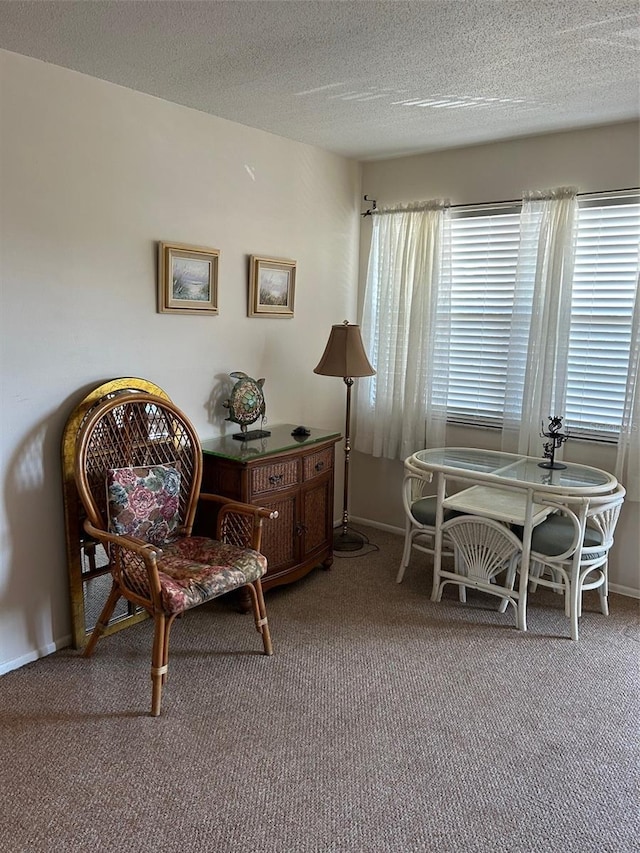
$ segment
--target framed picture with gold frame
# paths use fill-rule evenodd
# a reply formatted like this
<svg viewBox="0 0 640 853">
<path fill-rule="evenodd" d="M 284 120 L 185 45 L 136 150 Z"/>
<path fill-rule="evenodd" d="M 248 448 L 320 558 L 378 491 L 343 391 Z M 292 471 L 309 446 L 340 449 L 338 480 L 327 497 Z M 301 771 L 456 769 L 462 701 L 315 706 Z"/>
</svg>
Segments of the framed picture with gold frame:
<svg viewBox="0 0 640 853">
<path fill-rule="evenodd" d="M 159 242 L 158 288 L 158 313 L 203 314 L 218 314 L 218 267 L 220 252 L 216 249 L 183 244 Z"/>
<path fill-rule="evenodd" d="M 277 318 L 292 318 L 294 314 L 294 305 L 296 270 L 296 261 L 285 259 L 278 259 L 252 255 L 250 259 L 248 317 Z"/>
</svg>

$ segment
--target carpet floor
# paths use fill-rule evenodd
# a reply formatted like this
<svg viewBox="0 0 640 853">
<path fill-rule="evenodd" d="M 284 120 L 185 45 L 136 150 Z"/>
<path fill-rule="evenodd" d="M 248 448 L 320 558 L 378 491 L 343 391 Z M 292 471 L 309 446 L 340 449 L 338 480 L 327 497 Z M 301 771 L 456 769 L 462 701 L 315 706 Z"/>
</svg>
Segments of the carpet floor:
<svg viewBox="0 0 640 853">
<path fill-rule="evenodd" d="M 542 590 L 530 597 L 527 633 L 516 631 L 513 611 L 497 613 L 497 599 L 470 592 L 464 606 L 451 586 L 440 604 L 430 602 L 431 571 L 426 557 L 415 554 L 400 586 L 395 581 L 403 539 L 387 532 L 366 530 L 379 549 L 357 557 L 337 557 L 331 571 L 315 570 L 296 584 L 270 590 L 266 596 L 275 654 L 265 658 L 251 616 L 239 614 L 223 599 L 187 614 L 173 627 L 169 679 L 164 691 L 162 717 L 149 717 L 152 625 L 148 621 L 101 640 L 91 660 L 68 648 L 5 675 L 0 680 L 0 740 L 2 796 L 0 846 L 4 853 L 99 853 L 149 851 L 196 853 L 406 853 L 413 850 L 446 853 L 632 853 L 639 850 L 638 712 L 640 705 L 638 602 L 612 594 L 609 618 L 599 614 L 597 595 L 586 594 L 578 644 L 571 641 L 560 597 Z"/>
</svg>

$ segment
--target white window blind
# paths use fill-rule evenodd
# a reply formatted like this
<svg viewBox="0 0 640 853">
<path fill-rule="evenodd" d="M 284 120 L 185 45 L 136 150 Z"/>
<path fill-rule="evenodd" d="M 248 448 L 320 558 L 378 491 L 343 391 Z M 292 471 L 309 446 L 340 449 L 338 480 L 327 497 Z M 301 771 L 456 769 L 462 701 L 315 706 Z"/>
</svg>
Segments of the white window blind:
<svg viewBox="0 0 640 853">
<path fill-rule="evenodd" d="M 620 429 L 629 359 L 631 324 L 638 277 L 640 234 L 640 203 L 586 204 L 579 209 L 578 234 L 572 298 L 572 311 L 569 352 L 566 423 L 574 434 L 595 437 L 614 437 Z"/>
<path fill-rule="evenodd" d="M 452 274 L 451 314 L 452 318 L 448 407 L 449 420 L 497 426 L 501 425 L 504 409 L 506 370 L 519 242 L 519 210 L 511 207 L 508 211 L 465 214 L 452 219 Z"/>
<path fill-rule="evenodd" d="M 640 204 L 637 197 L 628 199 L 595 200 L 581 199 L 578 221 L 578 239 L 573 287 L 568 372 L 567 406 L 564 421 L 574 435 L 613 440 L 620 428 L 628 366 L 632 315 L 638 280 L 640 236 Z M 502 211 L 464 210 L 452 219 L 452 324 L 448 420 L 500 427 L 504 413 L 505 388 L 519 239 L 519 206 Z"/>
</svg>

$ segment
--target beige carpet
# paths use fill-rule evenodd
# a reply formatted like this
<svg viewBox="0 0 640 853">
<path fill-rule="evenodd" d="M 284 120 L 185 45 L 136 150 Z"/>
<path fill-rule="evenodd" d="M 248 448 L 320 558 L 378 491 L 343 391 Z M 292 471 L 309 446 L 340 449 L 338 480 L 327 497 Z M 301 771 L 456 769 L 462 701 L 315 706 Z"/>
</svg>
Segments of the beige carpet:
<svg viewBox="0 0 640 853">
<path fill-rule="evenodd" d="M 91 661 L 67 649 L 0 678 L 0 741 L 2 796 L 0 847 L 6 853 L 77 853 L 87 851 L 194 851 L 210 853 L 307 853 L 361 851 L 488 853 L 631 853 L 638 850 L 638 775 L 639 645 L 637 601 L 611 595 L 611 617 L 598 613 L 596 596 L 586 597 L 579 644 L 572 644 L 559 597 L 545 591 L 531 598 L 528 633 L 515 631 L 513 613 L 497 614 L 495 600 L 470 594 L 470 604 L 460 605 L 453 587 L 442 604 L 430 603 L 430 570 L 416 554 L 401 586 L 394 582 L 403 542 L 398 537 L 369 528 L 368 535 L 381 549 L 356 559 L 337 558 L 331 571 L 317 570 L 298 583 L 266 594 L 276 655 L 264 657 L 250 617 L 239 615 L 223 600 L 190 613 L 173 628 L 170 674 L 160 719 L 149 718 L 151 624 L 144 623 L 101 641 Z"/>
</svg>

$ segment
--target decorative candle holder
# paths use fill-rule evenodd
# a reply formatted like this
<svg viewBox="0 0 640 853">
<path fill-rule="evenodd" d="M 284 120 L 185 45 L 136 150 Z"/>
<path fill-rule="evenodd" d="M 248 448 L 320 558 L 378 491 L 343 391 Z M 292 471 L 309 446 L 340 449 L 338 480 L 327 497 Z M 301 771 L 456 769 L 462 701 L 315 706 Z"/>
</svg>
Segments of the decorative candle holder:
<svg viewBox="0 0 640 853">
<path fill-rule="evenodd" d="M 562 418 L 557 416 L 547 418 L 549 421 L 548 431 L 544 431 L 544 423 L 542 424 L 540 436 L 549 439 L 544 445 L 544 451 L 543 456 L 549 461 L 538 463 L 541 468 L 556 470 L 564 469 L 568 466 L 555 461 L 555 452 L 569 437 L 569 431 L 561 432 L 562 428 Z"/>
</svg>

